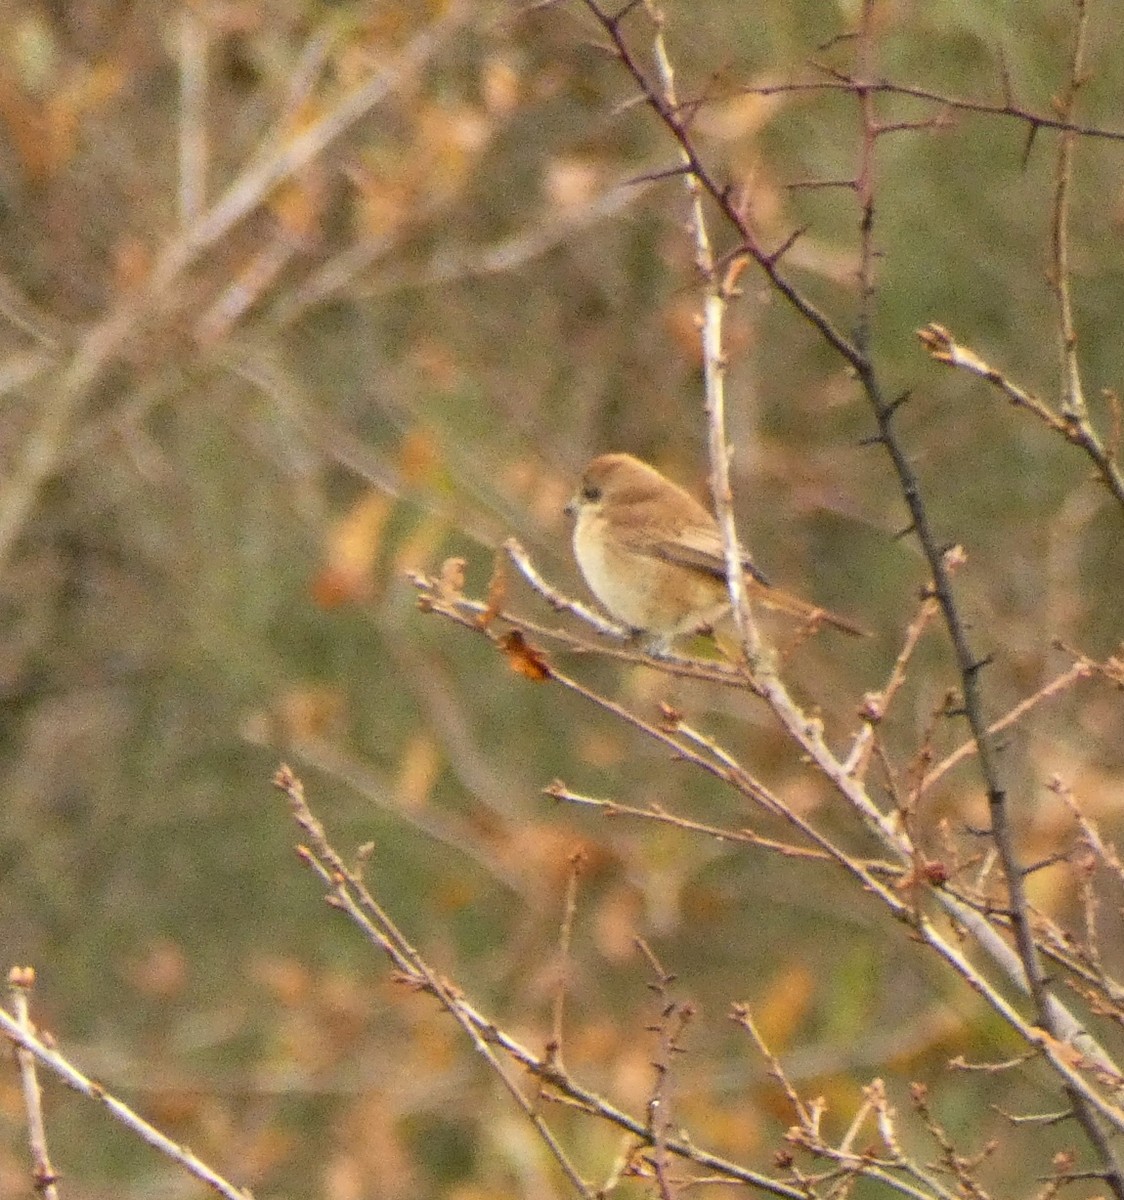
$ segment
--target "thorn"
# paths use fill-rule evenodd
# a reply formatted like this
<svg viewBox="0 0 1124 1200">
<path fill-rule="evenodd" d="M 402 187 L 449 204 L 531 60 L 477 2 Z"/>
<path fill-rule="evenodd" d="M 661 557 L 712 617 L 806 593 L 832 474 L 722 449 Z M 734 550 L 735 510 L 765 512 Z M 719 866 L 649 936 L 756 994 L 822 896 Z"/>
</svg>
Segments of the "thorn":
<svg viewBox="0 0 1124 1200">
<path fill-rule="evenodd" d="M 777 249 L 767 256 L 768 266 L 775 267 L 781 259 L 807 231 L 809 226 L 805 225 L 794 230 Z"/>
<path fill-rule="evenodd" d="M 1001 82 L 1005 107 L 1009 110 L 1014 109 L 1013 93 L 1008 62 L 1005 54 L 1000 47 L 999 52 L 999 65 Z"/>
<path fill-rule="evenodd" d="M 615 59 L 620 59 L 620 53 L 616 46 L 610 43 L 595 40 L 591 39 L 585 39 L 582 45 L 586 48 L 610 58 Z"/>
<path fill-rule="evenodd" d="M 916 532 L 916 528 L 915 523 L 911 522 L 910 524 L 891 536 L 893 541 L 901 540 Z"/>
<path fill-rule="evenodd" d="M 1023 867 L 1019 873 L 1025 877 L 1038 871 L 1060 863 L 1068 861 L 1067 853 L 1057 852 Z"/>
<path fill-rule="evenodd" d="M 1039 123 L 1033 120 L 1030 125 L 1026 142 L 1023 151 L 1021 167 L 1024 171 L 1028 164 L 1030 155 L 1039 129 Z"/>
<path fill-rule="evenodd" d="M 993 829 L 990 827 L 978 827 L 965 823 L 961 826 L 965 833 L 972 837 L 989 838 L 993 836 Z"/>
<path fill-rule="evenodd" d="M 875 434 L 862 437 L 857 440 L 856 445 L 859 449 L 874 446 L 886 445 L 886 439 L 884 435 L 880 434 Z"/>
<path fill-rule="evenodd" d="M 977 675 L 983 668 L 992 664 L 994 660 L 994 654 L 989 654 L 980 658 L 968 665 L 965 669 L 967 674 L 973 675 Z"/>
<path fill-rule="evenodd" d="M 912 398 L 912 390 L 906 389 L 887 405 L 885 410 L 886 416 L 891 416 L 895 414 L 899 408 Z"/>
<path fill-rule="evenodd" d="M 691 173 L 692 169 L 689 164 L 682 163 L 673 167 L 644 173 L 630 178 L 626 182 L 626 186 L 635 186 L 641 183 L 661 181 L 665 179 L 674 178 Z"/>
</svg>

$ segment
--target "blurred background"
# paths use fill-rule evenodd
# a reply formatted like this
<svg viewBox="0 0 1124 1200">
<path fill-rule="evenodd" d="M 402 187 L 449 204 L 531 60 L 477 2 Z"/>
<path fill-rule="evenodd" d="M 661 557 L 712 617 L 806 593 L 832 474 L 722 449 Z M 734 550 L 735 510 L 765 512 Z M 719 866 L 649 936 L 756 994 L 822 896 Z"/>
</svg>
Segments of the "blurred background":
<svg viewBox="0 0 1124 1200">
<path fill-rule="evenodd" d="M 681 181 L 644 181 L 676 158 L 580 3 L 532 9 L 491 2 L 121 4 L 9 0 L 0 13 L 0 928 L 5 962 L 37 967 L 36 1016 L 86 1070 L 259 1196 L 542 1196 L 566 1194 L 531 1133 L 433 1002 L 400 989 L 300 867 L 272 771 L 289 760 L 341 850 L 372 841 L 371 887 L 432 961 L 531 1046 L 545 1045 L 558 975 L 555 951 L 570 853 L 587 851 L 575 936 L 566 1059 L 577 1076 L 639 1114 L 651 1089 L 648 972 L 632 941 L 644 935 L 699 1008 L 678 1073 L 676 1117 L 702 1145 L 765 1167 L 791 1119 L 726 1010 L 744 999 L 802 1087 L 827 1096 L 842 1129 L 869 1078 L 928 1079 L 949 1128 L 979 1149 L 993 1113 L 1040 1104 L 1041 1077 L 949 1076 L 951 1055 L 1002 1057 L 1005 1038 L 982 1008 L 873 907 L 821 869 L 562 807 L 540 793 L 557 776 L 577 790 L 739 827 L 755 815 L 576 697 L 518 678 L 483 641 L 418 611 L 407 575 L 462 555 L 471 592 L 486 588 L 497 544 L 517 535 L 548 579 L 584 599 L 562 510 L 584 461 L 601 450 L 628 449 L 704 494 L 706 461 L 697 323 L 699 296 Z M 1121 520 L 1078 453 L 971 380 L 931 364 L 913 331 L 937 320 L 1051 404 L 1061 387 L 1048 239 L 1057 143 L 1016 121 L 883 96 L 885 120 L 942 123 L 879 142 L 875 355 L 888 394 L 912 391 L 901 425 L 941 534 L 969 553 L 959 581 L 979 650 L 997 655 L 986 683 L 996 716 L 1068 663 L 1054 639 L 1104 657 L 1120 639 Z M 750 269 L 728 323 L 730 427 L 739 529 L 771 577 L 875 630 L 861 646 L 824 633 L 792 655 L 791 676 L 843 745 L 864 692 L 881 687 L 926 579 L 893 482 L 857 385 L 830 351 Z M 861 133 L 854 99 L 839 92 L 746 93 L 745 89 L 850 68 L 853 4 L 798 0 L 705 6 L 668 2 L 668 42 L 683 96 L 709 96 L 694 125 L 715 172 L 746 188 L 766 245 L 807 227 L 785 259 L 790 276 L 848 333 L 857 319 L 857 206 L 851 189 L 792 186 L 853 177 Z M 1058 0 L 1003 6 L 878 3 L 878 75 L 946 95 L 1002 104 L 1004 71 L 1016 102 L 1044 114 L 1066 79 L 1072 9 Z M 1090 684 L 1041 708 L 1014 731 L 1005 761 L 1029 858 L 1073 836 L 1042 785 L 1060 771 L 1111 833 L 1124 755 L 1118 697 Z M 1122 181 L 1117 141 L 1080 142 L 1073 188 L 1073 264 L 1082 367 L 1098 421 L 1121 377 Z M 806 813 L 831 800 L 746 698 L 559 651 L 566 671 L 647 713 L 675 701 Z M 48 1130 L 69 1197 L 195 1195 L 188 1182 L 90 1105 L 47 1083 Z M 382 78 L 380 99 L 209 241 L 197 233 L 221 197 L 253 194 L 252 172 Z M 941 637 L 929 637 L 885 733 L 905 772 L 953 679 Z M 1112 22 L 1094 15 L 1081 120 L 1111 126 L 1124 80 Z M 31 1194 L 17 1077 L 0 1072 L 0 1193 Z M 555 1113 L 590 1178 L 606 1178 L 622 1143 L 614 1132 Z M 980 821 L 985 804 L 968 767 L 930 797 L 927 821 Z M 1034 877 L 1035 902 L 1066 919 L 1073 878 L 1059 870 Z M 1025 1188 L 1029 1168 L 1014 1137 L 995 1157 L 996 1179 Z M 540 620 L 558 620 L 514 580 L 508 602 Z M 939 753 L 956 747 L 958 728 L 939 727 Z"/>
</svg>

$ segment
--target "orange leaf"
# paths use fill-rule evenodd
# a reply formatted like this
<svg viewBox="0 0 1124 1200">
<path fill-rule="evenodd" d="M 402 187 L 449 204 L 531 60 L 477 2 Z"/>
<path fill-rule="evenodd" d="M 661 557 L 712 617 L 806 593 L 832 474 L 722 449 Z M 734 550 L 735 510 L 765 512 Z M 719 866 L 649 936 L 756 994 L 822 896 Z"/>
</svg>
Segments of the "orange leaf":
<svg viewBox="0 0 1124 1200">
<path fill-rule="evenodd" d="M 99 111 L 107 101 L 115 96 L 123 86 L 124 78 L 120 68 L 111 64 L 103 64 L 76 73 L 46 102 L 45 114 L 50 154 L 49 174 L 53 173 L 68 163 L 78 145 L 80 128 L 84 118 Z"/>
<path fill-rule="evenodd" d="M 815 979 L 805 964 L 795 963 L 784 968 L 770 979 L 763 996 L 752 1005 L 754 1020 L 770 1050 L 779 1053 L 785 1049 L 807 1014 L 814 993 Z"/>
<path fill-rule="evenodd" d="M 499 646 L 505 654 L 509 664 L 515 672 L 533 681 L 540 682 L 551 678 L 552 671 L 543 653 L 528 643 L 517 629 L 504 634 L 499 640 Z"/>
<path fill-rule="evenodd" d="M 493 55 L 484 62 L 481 74 L 480 87 L 485 109 L 491 116 L 507 116 L 517 107 L 520 98 L 521 80 L 517 69 L 508 58 L 500 55 Z"/>
<path fill-rule="evenodd" d="M 269 200 L 269 205 L 282 229 L 293 238 L 301 242 L 313 239 L 321 232 L 321 219 L 325 204 L 325 191 L 323 174 L 318 171 L 307 169 L 275 191 Z"/>
<path fill-rule="evenodd" d="M 148 246 L 134 235 L 127 234 L 120 237 L 112 247 L 113 276 L 116 290 L 121 293 L 133 293 L 149 278 L 151 272 L 152 256 Z"/>
<path fill-rule="evenodd" d="M 438 747 L 431 737 L 421 734 L 412 737 L 407 744 L 400 763 L 396 783 L 396 794 L 403 807 L 410 810 L 417 810 L 425 805 L 441 773 L 441 755 Z"/>
<path fill-rule="evenodd" d="M 312 589 L 315 602 L 324 608 L 331 608 L 350 601 L 366 600 L 373 591 L 372 571 L 380 547 L 383 528 L 391 510 L 391 500 L 381 493 L 372 491 L 365 494 L 332 526 L 328 533 L 325 565 L 314 580 Z"/>
<path fill-rule="evenodd" d="M 440 463 L 440 453 L 432 430 L 424 428 L 415 428 L 409 432 L 403 440 L 399 450 L 398 459 L 401 471 L 405 480 L 412 485 L 432 483 Z"/>
<path fill-rule="evenodd" d="M 275 714 L 280 726 L 279 733 L 287 740 L 297 741 L 326 735 L 336 726 L 345 709 L 345 696 L 339 689 L 328 685 L 309 684 L 290 688 L 279 696 L 275 704 Z"/>
<path fill-rule="evenodd" d="M 389 170 L 378 170 L 357 164 L 348 171 L 348 179 L 356 191 L 351 213 L 357 235 L 362 239 L 373 241 L 391 236 L 406 224 L 413 211 L 414 198 L 411 189 L 405 181 L 390 175 Z"/>
</svg>

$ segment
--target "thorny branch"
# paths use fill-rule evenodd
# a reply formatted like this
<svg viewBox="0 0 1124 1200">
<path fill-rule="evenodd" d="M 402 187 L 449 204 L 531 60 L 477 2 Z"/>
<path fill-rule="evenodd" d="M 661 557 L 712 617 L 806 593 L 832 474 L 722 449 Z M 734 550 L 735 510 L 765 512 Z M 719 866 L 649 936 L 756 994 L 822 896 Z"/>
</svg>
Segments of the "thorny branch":
<svg viewBox="0 0 1124 1200">
<path fill-rule="evenodd" d="M 1008 824 L 1007 800 L 984 714 L 979 674 L 984 662 L 974 653 L 953 591 L 943 543 L 933 528 L 917 477 L 896 431 L 896 406 L 887 400 L 868 350 L 870 327 L 860 326 L 854 340 L 842 337 L 829 319 L 781 275 L 778 259 L 763 250 L 742 208 L 734 203 L 729 189 L 719 184 L 703 161 L 689 125 L 642 68 L 624 31 L 622 14 L 610 15 L 594 0 L 586 4 L 609 37 L 619 59 L 635 83 L 641 96 L 672 135 L 699 189 L 708 194 L 740 237 L 740 251 L 750 257 L 766 275 L 770 283 L 855 371 L 869 399 L 878 427 L 877 440 L 885 447 L 899 481 L 912 523 L 932 572 L 934 592 L 944 615 L 960 673 L 964 713 L 978 748 L 977 756 L 991 810 L 993 834 L 1005 871 L 1015 918 L 1016 939 L 1027 985 L 1043 1025 L 1052 1028 L 1052 1020 L 1026 914 L 1022 878 Z M 772 676 L 758 679 L 775 714 L 792 737 L 807 742 L 807 721 L 777 679 Z M 873 153 L 877 131 L 865 91 L 857 89 L 866 125 L 860 174 L 865 190 L 873 185 Z M 871 58 L 873 46 L 869 2 L 864 4 L 859 36 L 862 59 Z M 862 224 L 864 245 L 871 246 L 873 205 L 864 201 Z M 830 778 L 839 772 L 825 746 L 823 754 L 813 754 Z"/>
<path fill-rule="evenodd" d="M 1055 995 L 1047 998 L 1051 1021 L 1061 1034 L 1048 1036 L 1026 1019 L 911 900 L 903 899 L 896 888 L 883 883 L 876 872 L 803 817 L 726 752 L 684 734 L 676 717 L 657 724 L 638 715 L 625 705 L 601 695 L 559 669 L 543 652 L 504 629 L 506 613 L 491 613 L 482 621 L 478 602 L 464 601 L 450 590 L 447 574 L 441 581 L 415 577 L 421 607 L 487 639 L 506 657 L 516 673 L 537 681 L 558 684 L 671 751 L 675 757 L 707 773 L 765 811 L 782 818 L 886 907 L 890 915 L 910 928 L 914 937 L 927 945 L 1023 1038 L 1042 1052 L 1056 1072 L 1110 1123 L 1124 1131 L 1124 1111 L 1100 1094 L 1074 1068 L 1068 1043 L 1080 1049 L 1079 1059 L 1108 1079 L 1122 1078 L 1108 1054 Z M 828 747 L 822 724 L 805 715 L 775 676 L 758 693 L 785 722 L 791 737 L 847 802 L 866 828 L 884 845 L 896 861 L 911 869 L 916 866 L 915 848 L 893 814 L 883 814 L 866 789 Z M 1025 991 L 1026 983 L 1018 956 L 987 916 L 943 886 L 938 873 L 925 893 L 971 936 L 1011 982 Z M 652 666 L 663 667 L 660 659 L 649 659 Z M 747 691 L 761 685 L 747 682 Z"/>
<path fill-rule="evenodd" d="M 1113 452 L 1103 441 L 1092 424 L 1084 400 L 1079 405 L 1068 403 L 1058 412 L 1039 397 L 1012 381 L 1004 372 L 990 364 L 974 351 L 956 341 L 948 329 L 938 323 L 932 323 L 918 331 L 918 338 L 934 360 L 982 378 L 1002 394 L 1013 406 L 1029 412 L 1050 430 L 1083 450 L 1092 461 L 1101 480 L 1119 504 L 1124 507 L 1124 476 Z M 1071 341 L 1069 350 L 1065 351 L 1066 371 L 1076 371 L 1075 359 L 1076 343 Z M 1079 375 L 1069 391 L 1080 388 Z"/>
<path fill-rule="evenodd" d="M 594 0 L 585 3 L 608 37 L 613 51 L 643 99 L 676 142 L 692 196 L 707 195 L 739 238 L 735 254 L 751 258 L 773 287 L 855 371 L 878 423 L 876 440 L 887 452 L 910 516 L 911 528 L 920 543 L 932 574 L 932 591 L 944 617 L 960 677 L 960 713 L 968 723 L 989 806 L 990 831 L 1006 881 L 1009 920 L 1017 950 L 1019 980 L 1034 1004 L 1035 1024 L 1045 1031 L 1046 1042 L 1036 1035 L 1029 1039 L 1047 1046 L 1084 1033 L 1052 993 L 1039 956 L 1026 898 L 1024 874 L 1011 825 L 1007 787 L 999 767 L 993 725 L 986 716 L 980 675 L 988 661 L 974 651 L 951 581 L 949 550 L 932 523 L 919 480 L 900 437 L 895 420 L 902 402 L 888 400 L 870 352 L 873 300 L 875 147 L 883 132 L 903 132 L 901 123 L 882 126 L 872 102 L 875 89 L 861 81 L 872 77 L 876 41 L 870 0 L 863 3 L 857 34 L 859 74 L 849 85 L 859 104 L 864 134 L 856 183 L 861 213 L 863 304 L 854 338 L 845 338 L 826 314 L 808 301 L 780 270 L 781 255 L 765 252 L 749 222 L 746 205 L 736 202 L 703 161 L 688 114 L 677 104 L 656 17 L 658 84 L 642 67 L 623 25 L 636 4 L 611 15 Z M 855 795 L 813 723 L 809 723 L 775 675 L 750 653 L 754 682 L 785 729 L 875 829 L 887 834 L 881 816 L 867 798 Z M 730 506 L 717 466 L 726 450 L 719 406 L 713 402 L 715 380 L 720 386 L 724 362 L 719 346 L 723 294 L 715 283 L 706 233 L 697 218 L 693 223 L 700 262 L 710 298 L 704 310 L 703 341 L 708 383 L 708 429 L 723 443 L 711 454 L 715 501 L 720 514 Z M 1049 1055 L 1062 1076 L 1086 1133 L 1095 1146 L 1118 1198 L 1124 1196 L 1124 1178 L 1094 1114 L 1094 1110 L 1118 1125 L 1121 1114 L 1085 1087 L 1078 1087 L 1060 1056 Z M 1066 120 L 1080 81 L 1085 6 L 1078 2 L 1076 39 Z M 1075 338 L 1067 326 L 1068 291 L 1059 281 L 1063 320 L 1063 353 L 1073 380 Z M 1056 211 L 1062 226 L 1069 167 L 1064 150 Z M 1071 381 L 1065 410 L 1071 423 L 1081 419 Z M 1064 268 L 1064 239 L 1058 235 L 1058 266 Z M 898 836 L 890 839 L 899 852 L 909 851 Z M 725 542 L 732 544 L 732 531 L 723 528 Z M 732 597 L 738 605 L 737 588 L 731 585 Z"/>
<path fill-rule="evenodd" d="M 407 984 L 434 997 L 464 1031 L 530 1121 L 579 1194 L 590 1195 L 587 1185 L 581 1180 L 540 1113 L 525 1098 L 497 1056 L 497 1051 L 551 1089 L 554 1094 L 584 1111 L 616 1125 L 646 1145 L 654 1144 L 649 1122 L 632 1117 L 572 1078 L 554 1055 L 537 1055 L 480 1012 L 456 987 L 442 979 L 404 935 L 368 889 L 362 878 L 337 852 L 305 800 L 303 786 L 290 769 L 282 765 L 275 776 L 275 785 L 288 797 L 293 817 L 309 843 L 299 848 L 300 858 L 329 889 L 330 903 L 348 917 L 374 945 L 385 954 Z M 801 1191 L 708 1152 L 681 1137 L 667 1137 L 663 1144 L 669 1153 L 785 1200 L 808 1200 Z"/>
</svg>

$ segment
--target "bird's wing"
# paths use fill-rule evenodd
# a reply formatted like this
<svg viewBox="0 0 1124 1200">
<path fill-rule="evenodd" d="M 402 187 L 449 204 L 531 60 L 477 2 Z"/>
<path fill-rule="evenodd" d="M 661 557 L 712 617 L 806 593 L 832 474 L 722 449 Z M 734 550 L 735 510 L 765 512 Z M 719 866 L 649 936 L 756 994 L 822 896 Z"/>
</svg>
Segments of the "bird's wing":
<svg viewBox="0 0 1124 1200">
<path fill-rule="evenodd" d="M 652 554 L 666 561 L 704 571 L 724 580 L 726 576 L 726 562 L 721 538 L 716 529 L 689 527 L 680 531 L 674 539 L 659 539 L 652 542 L 650 548 Z M 741 557 L 743 569 L 762 585 L 769 586 L 769 581 L 743 549 Z"/>
</svg>

